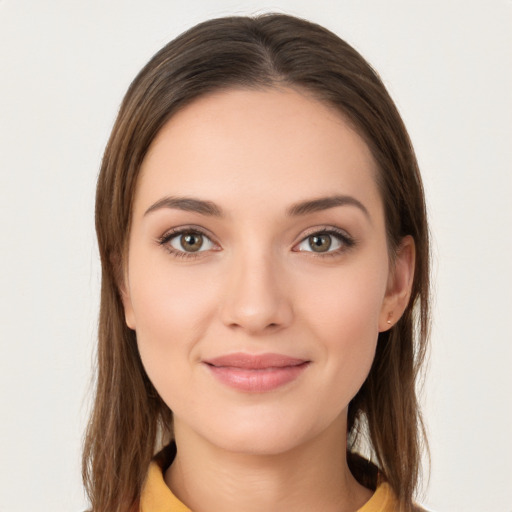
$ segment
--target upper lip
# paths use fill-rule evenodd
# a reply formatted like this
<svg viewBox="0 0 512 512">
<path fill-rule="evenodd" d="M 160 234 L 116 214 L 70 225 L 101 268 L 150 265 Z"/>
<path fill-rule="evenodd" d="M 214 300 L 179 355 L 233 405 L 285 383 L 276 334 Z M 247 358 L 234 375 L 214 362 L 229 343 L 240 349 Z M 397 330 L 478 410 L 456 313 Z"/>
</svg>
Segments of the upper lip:
<svg viewBox="0 0 512 512">
<path fill-rule="evenodd" d="M 204 363 L 217 367 L 230 367 L 246 369 L 252 369 L 281 368 L 300 365 L 307 362 L 307 360 L 274 353 L 257 354 L 239 353 L 233 353 L 205 360 Z"/>
</svg>

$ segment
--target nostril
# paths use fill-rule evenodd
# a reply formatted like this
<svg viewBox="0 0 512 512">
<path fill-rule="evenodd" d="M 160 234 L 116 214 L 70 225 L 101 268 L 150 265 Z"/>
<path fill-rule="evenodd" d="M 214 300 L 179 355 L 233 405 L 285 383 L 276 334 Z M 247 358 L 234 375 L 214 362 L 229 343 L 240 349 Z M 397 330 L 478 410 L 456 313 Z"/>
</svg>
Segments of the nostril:
<svg viewBox="0 0 512 512">
<path fill-rule="evenodd" d="M 252 333 L 262 332 L 272 333 L 290 324 L 293 318 L 291 298 L 275 286 L 274 281 L 269 278 L 247 279 L 247 272 L 239 274 L 235 272 L 231 278 L 230 286 L 226 291 L 226 295 L 219 305 L 219 315 L 223 324 L 233 329 L 239 328 Z"/>
</svg>

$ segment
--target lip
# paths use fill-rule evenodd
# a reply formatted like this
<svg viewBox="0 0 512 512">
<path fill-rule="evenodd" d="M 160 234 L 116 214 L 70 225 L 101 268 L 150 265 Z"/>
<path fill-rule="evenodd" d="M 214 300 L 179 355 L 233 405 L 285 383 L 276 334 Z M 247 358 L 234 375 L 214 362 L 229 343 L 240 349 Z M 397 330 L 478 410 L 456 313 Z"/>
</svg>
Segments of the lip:
<svg viewBox="0 0 512 512">
<path fill-rule="evenodd" d="M 270 353 L 257 355 L 242 353 L 234 353 L 202 361 L 212 375 L 222 383 L 237 390 L 248 392 L 259 393 L 271 391 L 281 387 L 297 379 L 309 365 L 311 361 L 279 354 Z"/>
</svg>

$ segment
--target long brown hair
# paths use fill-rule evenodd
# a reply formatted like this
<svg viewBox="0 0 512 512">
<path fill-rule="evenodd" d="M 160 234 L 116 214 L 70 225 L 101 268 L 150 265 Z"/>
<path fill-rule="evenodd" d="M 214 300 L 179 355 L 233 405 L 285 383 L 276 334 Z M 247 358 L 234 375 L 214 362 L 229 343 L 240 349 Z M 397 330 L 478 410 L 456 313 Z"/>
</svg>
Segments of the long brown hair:
<svg viewBox="0 0 512 512">
<path fill-rule="evenodd" d="M 160 398 L 146 375 L 138 353 L 135 332 L 126 327 L 119 289 L 121 283 L 134 194 L 139 169 L 151 143 L 166 121 L 178 110 L 201 96 L 228 87 L 259 88 L 286 86 L 305 90 L 344 115 L 367 143 L 379 168 L 377 180 L 384 203 L 390 258 L 405 235 L 412 235 L 416 245 L 416 266 L 411 300 L 403 316 L 391 330 L 380 334 L 375 359 L 367 380 L 349 405 L 348 422 L 349 465 L 357 478 L 368 486 L 374 486 L 372 466 L 363 464 L 353 454 L 365 444 L 381 474 L 389 483 L 399 499 L 401 510 L 410 510 L 419 474 L 423 428 L 416 392 L 416 381 L 425 354 L 429 321 L 429 243 L 423 189 L 415 155 L 405 127 L 395 106 L 378 76 L 364 59 L 348 44 L 324 28 L 303 20 L 280 14 L 255 17 L 232 17 L 207 21 L 187 31 L 158 52 L 133 81 L 124 99 L 104 155 L 97 186 L 96 207 L 96 226 L 102 269 L 96 396 L 85 440 L 83 459 L 83 477 L 94 512 L 125 512 L 136 507 L 150 460 L 157 450 L 172 440 L 172 413 Z"/>
</svg>

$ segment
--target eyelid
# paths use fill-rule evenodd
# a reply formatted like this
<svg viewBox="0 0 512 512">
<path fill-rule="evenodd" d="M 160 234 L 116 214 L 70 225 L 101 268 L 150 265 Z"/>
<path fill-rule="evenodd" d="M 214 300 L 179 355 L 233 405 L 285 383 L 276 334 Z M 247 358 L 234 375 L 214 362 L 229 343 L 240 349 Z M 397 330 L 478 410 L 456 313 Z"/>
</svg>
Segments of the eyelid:
<svg viewBox="0 0 512 512">
<path fill-rule="evenodd" d="M 213 236 L 206 229 L 196 225 L 185 225 L 183 226 L 175 227 L 168 230 L 160 237 L 156 240 L 158 244 L 165 247 L 172 255 L 191 258 L 202 256 L 207 252 L 220 250 L 220 246 Z M 196 233 L 201 235 L 209 240 L 213 244 L 214 248 L 206 250 L 201 250 L 194 252 L 183 251 L 171 246 L 169 242 L 174 238 L 187 233 Z"/>
<path fill-rule="evenodd" d="M 330 225 L 319 225 L 306 229 L 300 236 L 300 241 L 301 241 L 308 237 L 316 234 L 327 233 L 332 233 L 340 235 L 340 236 L 352 239 L 353 237 L 345 230 L 336 226 Z"/>
<path fill-rule="evenodd" d="M 323 226 L 317 226 L 309 229 L 302 233 L 299 241 L 293 245 L 292 250 L 296 252 L 312 253 L 316 256 L 322 257 L 323 256 L 332 256 L 346 251 L 352 248 L 356 243 L 356 239 L 345 230 L 331 225 L 325 225 Z M 341 242 L 342 246 L 334 250 L 330 250 L 325 252 L 319 252 L 302 250 L 298 250 L 297 247 L 304 242 L 310 237 L 315 235 L 330 235 L 336 237 Z"/>
</svg>

